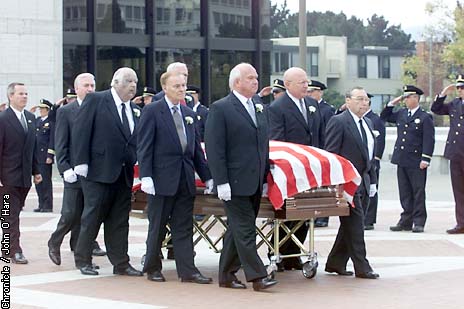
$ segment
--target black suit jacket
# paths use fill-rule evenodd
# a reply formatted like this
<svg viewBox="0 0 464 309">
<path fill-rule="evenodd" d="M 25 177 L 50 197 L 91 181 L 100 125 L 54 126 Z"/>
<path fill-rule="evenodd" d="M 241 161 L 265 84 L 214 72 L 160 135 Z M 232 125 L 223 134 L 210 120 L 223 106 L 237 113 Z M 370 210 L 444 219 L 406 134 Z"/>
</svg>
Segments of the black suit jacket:
<svg viewBox="0 0 464 309">
<path fill-rule="evenodd" d="M 373 159 L 368 157 L 368 153 L 364 145 L 356 123 L 348 110 L 347 110 L 340 114 L 333 116 L 328 122 L 326 130 L 326 144 L 325 149 L 330 152 L 340 155 L 350 161 L 357 170 L 363 179 L 363 184 L 367 192 L 369 192 L 369 186 L 376 183 L 376 177 Z M 372 125 L 369 119 L 364 118 L 370 130 L 365 134 L 372 134 L 374 141 L 374 155 L 375 153 L 376 142 L 372 130 Z"/>
<path fill-rule="evenodd" d="M 28 131 L 26 135 L 23 128 L 12 108 L 9 108 L 0 113 L 0 181 L 4 186 L 21 187 L 27 188 L 32 186 L 31 176 L 39 174 L 37 158 L 35 154 L 36 138 L 35 116 L 26 110 L 24 112 L 28 127 Z"/>
<path fill-rule="evenodd" d="M 327 103 L 324 99 L 319 102 L 319 106 L 322 120 L 321 127 L 321 137 L 320 148 L 323 148 L 325 144 L 325 132 L 326 126 L 330 118 L 334 115 L 335 115 L 335 108 Z"/>
<path fill-rule="evenodd" d="M 196 114 L 188 107 L 179 104 L 184 122 L 184 126 L 187 138 L 187 148 L 183 153 L 173 117 L 165 98 L 161 100 L 144 107 L 138 130 L 138 138 L 137 153 L 139 161 L 139 165 L 140 177 L 152 177 L 157 195 L 174 196 L 178 189 L 182 171 L 184 171 L 190 194 L 195 195 L 195 169 L 203 181 L 211 179 L 211 175 L 207 166 L 203 150 L 201 149 L 200 138 L 196 126 Z M 188 124 L 187 119 L 190 117 L 193 122 Z"/>
<path fill-rule="evenodd" d="M 364 116 L 370 119 L 373 125 L 373 130 L 374 130 L 378 131 L 379 135 L 376 137 L 377 145 L 374 156 L 375 155 L 378 159 L 381 159 L 383 155 L 385 147 L 386 130 L 384 121 L 380 118 L 380 116 L 375 113 L 371 110 Z"/>
<path fill-rule="evenodd" d="M 46 159 L 49 158 L 53 160 L 55 155 L 54 137 L 55 133 L 55 123 L 49 116 L 43 122 L 39 116 L 36 120 L 36 141 L 37 145 L 36 150 L 36 156 L 39 163 L 44 164 L 46 163 Z"/>
<path fill-rule="evenodd" d="M 235 94 L 231 93 L 229 95 L 215 102 L 210 106 L 205 133 L 205 141 L 208 164 L 216 185 L 230 183 L 232 195 L 239 196 L 250 196 L 255 194 L 262 186 L 269 168 L 269 154 L 268 121 L 267 112 L 263 104 L 255 105 L 257 126 L 253 122 L 247 111 Z M 259 106 L 257 111 L 256 106 Z"/>
<path fill-rule="evenodd" d="M 134 132 L 128 139 L 123 132 L 123 126 L 110 90 L 87 94 L 78 113 L 71 133 L 75 151 L 74 166 L 85 164 L 89 165 L 87 179 L 91 181 L 105 183 L 114 183 L 118 178 L 124 168 L 126 175 L 126 182 L 128 186 L 132 186 L 133 180 L 133 167 L 136 162 L 137 127 L 141 111 L 134 103 L 130 103 L 133 112 L 134 126 Z"/>
<path fill-rule="evenodd" d="M 322 120 L 318 103 L 314 99 L 307 97 L 304 99 L 306 107 L 308 121 L 306 122 L 299 109 L 286 92 L 283 96 L 272 102 L 269 108 L 269 121 L 270 123 L 269 136 L 271 140 L 276 140 L 295 143 L 317 147 L 321 147 L 321 134 Z"/>
</svg>

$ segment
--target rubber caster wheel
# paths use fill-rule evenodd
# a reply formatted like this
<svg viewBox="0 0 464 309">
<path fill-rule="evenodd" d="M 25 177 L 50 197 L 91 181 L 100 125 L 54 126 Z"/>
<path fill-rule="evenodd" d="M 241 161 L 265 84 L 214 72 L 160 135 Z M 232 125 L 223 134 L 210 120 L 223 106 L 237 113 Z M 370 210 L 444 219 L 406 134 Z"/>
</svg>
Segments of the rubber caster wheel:
<svg viewBox="0 0 464 309">
<path fill-rule="evenodd" d="M 308 262 L 307 262 L 303 264 L 302 271 L 303 276 L 308 279 L 311 279 L 315 277 L 317 273 L 317 264 L 315 265 L 311 264 Z"/>
<path fill-rule="evenodd" d="M 140 262 L 143 267 L 145 262 L 146 256 L 146 254 L 144 254 L 141 258 L 141 262 Z"/>
</svg>

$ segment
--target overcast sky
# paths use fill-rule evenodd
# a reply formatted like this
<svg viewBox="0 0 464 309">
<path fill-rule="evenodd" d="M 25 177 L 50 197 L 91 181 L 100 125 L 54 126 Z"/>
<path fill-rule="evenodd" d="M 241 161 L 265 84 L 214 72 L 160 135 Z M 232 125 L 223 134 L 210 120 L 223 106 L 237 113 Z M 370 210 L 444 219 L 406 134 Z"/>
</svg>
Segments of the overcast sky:
<svg viewBox="0 0 464 309">
<path fill-rule="evenodd" d="M 331 11 L 339 14 L 342 10 L 349 18 L 353 15 L 361 19 L 366 20 L 374 14 L 383 15 L 391 24 L 396 25 L 401 24 L 404 31 L 413 35 L 413 39 L 420 40 L 425 25 L 431 22 L 425 12 L 425 7 L 426 3 L 432 0 L 373 0 L 369 1 L 363 0 L 330 0 L 324 1 L 306 0 L 306 7 L 308 11 L 321 11 L 319 12 Z M 300 0 L 287 0 L 287 4 L 291 12 L 297 12 Z M 443 3 L 451 9 L 456 6 L 456 0 L 442 0 Z M 283 3 L 285 0 L 271 0 L 272 4 L 277 3 Z"/>
</svg>

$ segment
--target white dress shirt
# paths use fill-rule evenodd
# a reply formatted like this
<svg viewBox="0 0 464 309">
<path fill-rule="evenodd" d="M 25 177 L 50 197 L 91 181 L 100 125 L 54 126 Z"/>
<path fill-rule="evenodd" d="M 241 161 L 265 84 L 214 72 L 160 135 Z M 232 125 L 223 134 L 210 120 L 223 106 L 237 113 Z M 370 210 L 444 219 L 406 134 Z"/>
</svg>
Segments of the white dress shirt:
<svg viewBox="0 0 464 309">
<path fill-rule="evenodd" d="M 111 88 L 111 93 L 113 97 L 121 122 L 122 122 L 121 104 L 124 103 L 125 107 L 125 111 L 129 124 L 129 126 L 131 134 L 133 133 L 135 125 L 134 122 L 132 109 L 130 105 L 130 101 L 126 102 L 122 102 L 122 101 L 114 89 L 115 88 Z"/>
<path fill-rule="evenodd" d="M 176 106 L 178 107 L 178 112 L 180 115 L 182 119 L 184 119 L 182 113 L 181 108 L 181 104 L 179 103 L 176 105 L 175 105 L 169 100 L 167 96 L 165 96 L 165 99 L 167 103 L 169 109 L 171 113 L 172 116 L 173 112 L 173 107 Z M 186 133 L 184 121 L 182 121 L 183 129 L 185 136 L 186 134 Z"/>
<path fill-rule="evenodd" d="M 304 102 L 304 99 L 300 99 L 303 100 L 303 107 L 302 106 L 300 103 L 300 100 L 295 97 L 288 92 L 288 89 L 286 92 L 288 95 L 296 105 L 298 109 L 299 109 L 302 114 L 306 113 L 306 106 Z M 302 108 L 304 109 L 303 111 Z"/>
<path fill-rule="evenodd" d="M 350 113 L 354 120 L 359 133 L 362 138 L 362 136 L 361 129 L 358 121 L 362 119 L 362 124 L 364 129 L 366 133 L 368 148 L 369 161 L 370 160 L 372 160 L 374 151 L 374 138 L 364 118 L 360 118 L 348 109 L 349 113 Z"/>
</svg>

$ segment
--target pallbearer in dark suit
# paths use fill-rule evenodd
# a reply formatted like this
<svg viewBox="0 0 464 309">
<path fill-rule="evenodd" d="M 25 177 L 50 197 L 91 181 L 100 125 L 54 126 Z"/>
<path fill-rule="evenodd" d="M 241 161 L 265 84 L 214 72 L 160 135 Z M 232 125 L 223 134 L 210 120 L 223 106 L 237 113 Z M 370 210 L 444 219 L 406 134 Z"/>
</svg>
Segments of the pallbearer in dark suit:
<svg viewBox="0 0 464 309">
<path fill-rule="evenodd" d="M 356 277 L 370 279 L 375 279 L 380 276 L 373 271 L 366 257 L 366 251 L 364 239 L 364 210 L 369 202 L 369 196 L 373 196 L 376 190 L 375 181 L 375 172 L 373 164 L 375 145 L 375 139 L 370 120 L 363 117 L 368 109 L 369 98 L 363 88 L 355 87 L 346 96 L 346 110 L 342 113 L 331 118 L 327 124 L 326 133 L 326 150 L 342 156 L 351 161 L 361 176 L 362 181 L 355 194 L 353 200 L 354 207 L 350 207 L 350 216 L 340 217 L 340 227 L 333 247 L 327 259 L 325 271 L 345 276 L 353 275 L 353 272 L 345 270 L 349 258 L 353 263 Z"/>
<path fill-rule="evenodd" d="M 323 148 L 325 143 L 325 132 L 326 126 L 329 120 L 335 113 L 335 108 L 327 103 L 323 98 L 323 93 L 325 89 L 328 89 L 324 83 L 314 80 L 310 80 L 308 87 L 308 96 L 312 98 L 317 101 L 320 110 L 322 122 L 321 120 L 321 137 L 320 148 Z M 329 217 L 322 217 L 315 220 L 315 227 L 328 227 Z"/>
<path fill-rule="evenodd" d="M 55 148 L 54 143 L 55 121 L 49 118 L 49 112 L 54 105 L 47 100 L 41 99 L 40 103 L 38 106 L 40 111 L 40 115 L 36 120 L 36 141 L 37 145 L 36 150 L 36 156 L 39 164 L 38 166 L 40 173 L 42 176 L 42 182 L 35 185 L 39 200 L 38 208 L 34 209 L 34 212 L 52 212 L 53 208 L 53 197 L 52 174 L 52 165 L 54 162 Z"/>
<path fill-rule="evenodd" d="M 7 87 L 7 92 L 9 103 L 9 108 L 0 113 L 0 195 L 2 203 L 2 250 L 1 248 L 2 257 L 10 258 L 13 263 L 24 264 L 28 263 L 22 252 L 20 244 L 20 225 L 19 218 L 20 212 L 24 206 L 25 199 L 31 187 L 31 177 L 34 176 L 34 183 L 40 183 L 42 179 L 38 167 L 38 163 L 35 152 L 36 139 L 35 118 L 33 114 L 24 109 L 27 103 L 28 94 L 25 85 L 21 83 L 12 83 Z M 9 242 L 9 247 L 4 244 Z"/>
<path fill-rule="evenodd" d="M 136 162 L 136 147 L 137 139 L 136 130 L 141 110 L 129 100 L 135 95 L 137 82 L 137 75 L 131 68 L 123 67 L 114 72 L 110 90 L 87 94 L 77 115 L 73 128 L 72 137 L 75 147 L 74 166 L 74 172 L 81 177 L 81 181 L 84 197 L 84 208 L 81 219 L 81 227 L 77 245 L 74 252 L 76 266 L 85 275 L 98 275 L 98 271 L 92 266 L 92 245 L 97 235 L 101 222 L 104 222 L 104 233 L 106 249 L 109 259 L 113 266 L 113 273 L 119 275 L 142 276 L 142 272 L 136 270 L 129 264 L 128 247 L 129 214 L 131 207 L 131 191 L 133 183 L 134 166 Z"/>
<path fill-rule="evenodd" d="M 386 133 L 385 124 L 383 120 L 375 113 L 369 108 L 368 112 L 363 116 L 370 119 L 373 125 L 373 131 L 377 141 L 376 146 L 374 159 L 374 163 L 376 174 L 376 179 L 377 193 L 372 197 L 370 197 L 369 206 L 367 212 L 365 209 L 365 230 L 370 230 L 374 229 L 374 224 L 376 223 L 378 200 L 378 192 L 380 165 L 380 161 L 383 155 L 385 147 L 385 141 Z M 371 106 L 371 98 L 374 96 L 368 93 L 369 101 L 369 106 Z"/>
<path fill-rule="evenodd" d="M 431 107 L 431 111 L 439 115 L 450 115 L 450 125 L 449 132 L 444 153 L 444 157 L 450 160 L 450 172 L 455 204 L 456 226 L 446 231 L 450 234 L 459 234 L 464 233 L 464 108 L 463 104 L 464 96 L 464 75 L 459 75 L 456 81 L 456 84 L 452 84 L 444 88 L 441 92 L 435 99 Z M 448 95 L 455 90 L 457 91 L 458 96 L 447 104 L 443 103 Z"/>
<path fill-rule="evenodd" d="M 425 191 L 427 173 L 427 169 L 432 158 L 435 140 L 435 133 L 432 116 L 419 106 L 419 100 L 424 91 L 411 85 L 407 85 L 403 88 L 404 94 L 390 101 L 382 112 L 380 116 L 383 120 L 397 124 L 397 137 L 391 161 L 392 163 L 397 165 L 397 175 L 400 199 L 403 210 L 399 222 L 394 226 L 389 227 L 391 231 L 404 231 L 423 232 L 427 217 L 425 201 L 426 200 Z M 393 109 L 404 98 L 407 107 L 394 112 Z"/>
<path fill-rule="evenodd" d="M 256 241 L 255 222 L 259 209 L 263 187 L 269 167 L 269 151 L 268 124 L 266 112 L 262 104 L 255 104 L 251 99 L 258 89 L 258 76 L 255 69 L 250 64 L 240 63 L 231 70 L 229 78 L 229 86 L 232 92 L 227 96 L 213 103 L 210 107 L 210 111 L 206 126 L 205 140 L 208 163 L 217 189 L 219 199 L 223 199 L 228 223 L 228 229 L 225 235 L 219 266 L 219 286 L 229 288 L 246 288 L 246 285 L 237 279 L 236 272 L 243 266 L 247 282 L 253 282 L 253 288 L 257 291 L 268 288 L 274 285 L 278 282 L 267 278 L 267 273 L 263 263 L 257 252 Z"/>
<path fill-rule="evenodd" d="M 294 67 L 284 72 L 284 84 L 287 92 L 271 103 L 269 109 L 270 125 L 269 136 L 271 140 L 276 140 L 317 147 L 321 147 L 323 121 L 317 101 L 307 96 L 308 84 L 308 78 L 306 72 L 300 68 Z M 285 269 L 289 270 L 302 268 L 300 259 L 297 257 L 292 258 L 287 258 L 278 264 L 279 271 Z M 290 239 L 280 249 L 280 253 L 284 255 L 297 254 L 301 252 L 300 248 Z M 308 230 L 308 226 L 304 223 L 295 233 L 301 243 L 304 243 Z M 290 229 L 294 227 L 297 221 L 291 221 L 285 223 Z M 282 238 L 286 235 L 282 229 L 279 234 Z"/>
<path fill-rule="evenodd" d="M 56 229 L 52 234 L 48 242 L 49 256 L 53 263 L 57 265 L 61 265 L 61 259 L 60 248 L 66 234 L 71 231 L 70 242 L 71 251 L 75 250 L 80 230 L 80 225 L 81 217 L 84 206 L 84 200 L 81 183 L 73 169 L 75 152 L 75 145 L 72 135 L 75 118 L 79 110 L 86 95 L 95 91 L 95 80 L 93 75 L 89 73 L 81 73 L 75 79 L 74 84 L 77 94 L 77 99 L 59 108 L 57 112 L 55 131 L 55 139 L 56 157 L 58 170 L 63 178 L 64 188 L 61 215 Z M 101 249 L 95 240 L 92 246 L 92 255 L 97 256 L 102 256 L 107 254 Z"/>
</svg>

